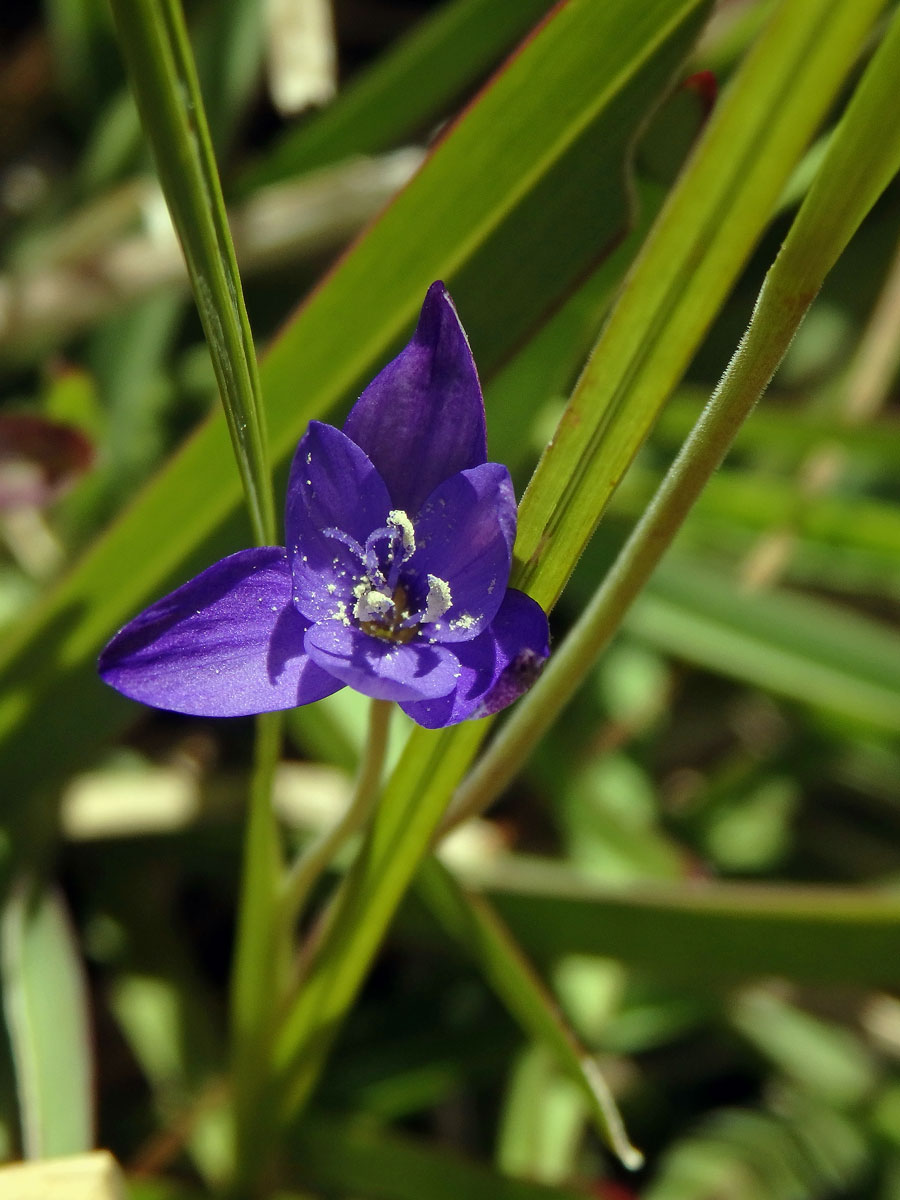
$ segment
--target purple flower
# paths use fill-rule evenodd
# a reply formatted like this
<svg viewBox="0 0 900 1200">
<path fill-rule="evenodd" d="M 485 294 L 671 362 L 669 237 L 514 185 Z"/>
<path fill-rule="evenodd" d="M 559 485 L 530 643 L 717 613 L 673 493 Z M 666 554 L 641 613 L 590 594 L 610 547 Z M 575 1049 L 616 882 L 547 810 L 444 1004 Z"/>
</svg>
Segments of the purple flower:
<svg viewBox="0 0 900 1200">
<path fill-rule="evenodd" d="M 285 517 L 286 546 L 247 549 L 221 560 L 141 613 L 113 638 L 99 658 L 101 678 L 123 694 L 153 706 L 194 715 L 236 716 L 288 708 L 318 700 L 347 685 L 370 697 L 396 701 L 419 724 L 433 729 L 494 712 L 510 703 L 532 683 L 549 651 L 546 615 L 530 597 L 507 586 L 516 527 L 516 504 L 507 468 L 487 461 L 483 400 L 470 348 L 448 293 L 439 281 L 429 288 L 412 341 L 365 389 L 341 430 L 313 420 L 299 444 L 290 471 Z"/>
</svg>

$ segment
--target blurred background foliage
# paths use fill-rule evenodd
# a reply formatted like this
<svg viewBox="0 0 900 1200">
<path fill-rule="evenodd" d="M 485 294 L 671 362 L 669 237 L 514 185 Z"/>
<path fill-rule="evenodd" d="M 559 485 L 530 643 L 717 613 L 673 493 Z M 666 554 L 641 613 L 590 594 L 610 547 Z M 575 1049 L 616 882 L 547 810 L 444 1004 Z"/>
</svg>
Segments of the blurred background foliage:
<svg viewBox="0 0 900 1200">
<path fill-rule="evenodd" d="M 591 1132 L 585 1100 L 546 1048 L 527 1044 L 490 986 L 417 896 L 405 902 L 337 1045 L 310 1111 L 285 1140 L 285 1197 L 601 1197 L 605 1200 L 894 1200 L 900 1193 L 900 513 L 900 187 L 890 185 L 829 277 L 768 392 L 607 653 L 498 805 L 447 843 L 447 861 L 462 880 L 487 891 L 552 988 L 576 1035 L 600 1060 L 647 1166 L 629 1175 Z M 89 680 L 94 646 L 140 604 L 127 598 L 83 638 L 75 684 L 66 657 L 43 658 L 58 589 L 218 403 L 212 367 L 103 0 L 48 0 L 42 9 L 10 3 L 0 19 L 0 633 L 10 647 L 0 704 L 9 768 L 1 780 L 7 889 L 0 934 L 7 1036 L 0 1059 L 0 1150 L 6 1159 L 111 1147 L 136 1198 L 196 1198 L 228 1188 L 225 1009 L 252 727 L 135 710 Z M 186 11 L 256 342 L 263 352 L 355 236 L 403 187 L 485 81 L 551 8 L 549 0 L 347 0 L 329 6 L 255 0 L 196 0 Z M 492 457 L 509 462 L 521 494 L 652 221 L 729 81 L 774 11 L 803 1 L 724 0 L 712 11 L 684 4 L 654 46 L 601 123 L 563 155 L 500 229 L 448 276 L 484 376 Z M 762 283 L 852 89 L 892 14 L 882 10 L 654 429 L 626 475 L 552 617 L 557 642 L 590 596 L 732 356 Z M 291 843 L 301 845 L 345 802 L 365 723 L 363 698 L 346 692 L 290 715 L 274 801 Z M 199 564 L 246 541 L 226 517 L 230 498 L 184 551 Z M 334 338 L 349 354 L 334 403 L 346 403 L 366 362 L 351 321 Z M 305 377 L 281 365 L 281 394 L 296 396 L 299 428 L 276 435 L 276 459 L 311 415 Z M 143 532 L 161 542 L 177 536 L 177 504 L 169 526 Z M 398 303 L 393 344 L 414 312 Z M 394 758 L 409 730 L 395 721 Z"/>
</svg>

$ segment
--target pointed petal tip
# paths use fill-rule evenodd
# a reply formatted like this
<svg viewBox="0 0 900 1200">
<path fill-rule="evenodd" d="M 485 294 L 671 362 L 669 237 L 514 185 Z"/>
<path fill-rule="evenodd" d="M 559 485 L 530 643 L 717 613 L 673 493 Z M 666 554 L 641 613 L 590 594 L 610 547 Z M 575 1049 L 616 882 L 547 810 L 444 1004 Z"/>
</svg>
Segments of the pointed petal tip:
<svg viewBox="0 0 900 1200">
<path fill-rule="evenodd" d="M 454 302 L 443 281 L 437 279 L 429 286 L 422 304 L 414 336 L 414 340 L 427 345 L 434 350 L 443 337 L 452 336 L 460 347 L 464 345 L 466 354 L 471 355 L 467 336 L 461 322 Z"/>
<path fill-rule="evenodd" d="M 451 297 L 439 279 L 427 291 L 412 339 L 396 358 L 386 365 L 366 388 L 348 416 L 342 430 L 368 455 L 386 483 L 395 506 L 413 515 L 430 493 L 445 479 L 459 471 L 482 464 L 487 460 L 486 428 L 482 392 L 471 348 Z"/>
</svg>

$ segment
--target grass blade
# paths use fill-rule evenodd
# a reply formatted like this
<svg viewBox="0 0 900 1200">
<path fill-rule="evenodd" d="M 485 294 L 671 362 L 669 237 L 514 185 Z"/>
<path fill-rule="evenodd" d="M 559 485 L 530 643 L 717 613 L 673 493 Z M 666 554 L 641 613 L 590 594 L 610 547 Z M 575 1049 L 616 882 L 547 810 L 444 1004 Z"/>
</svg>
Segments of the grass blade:
<svg viewBox="0 0 900 1200">
<path fill-rule="evenodd" d="M 275 513 L 267 461 L 265 424 L 255 353 L 207 124 L 187 34 L 177 0 L 113 0 L 113 12 L 145 131 L 150 141 L 168 206 L 182 245 L 199 313 L 208 343 L 257 543 L 275 544 Z"/>
<path fill-rule="evenodd" d="M 436 858 L 430 858 L 419 868 L 417 888 L 439 921 L 475 958 L 489 982 L 527 1034 L 548 1047 L 564 1070 L 582 1091 L 598 1131 L 625 1166 L 635 1170 L 642 1165 L 643 1157 L 629 1141 L 613 1097 L 594 1059 L 579 1043 L 559 1012 L 558 1006 L 534 972 L 501 920 L 486 901 L 463 890 L 449 870 Z"/>
<path fill-rule="evenodd" d="M 517 938 L 537 958 L 571 953 L 607 956 L 679 979 L 735 979 L 772 974 L 800 981 L 895 986 L 900 980 L 900 896 L 874 890 L 710 882 L 688 888 L 660 883 L 621 890 L 603 887 L 553 863 L 499 866 L 478 879 Z"/>
</svg>

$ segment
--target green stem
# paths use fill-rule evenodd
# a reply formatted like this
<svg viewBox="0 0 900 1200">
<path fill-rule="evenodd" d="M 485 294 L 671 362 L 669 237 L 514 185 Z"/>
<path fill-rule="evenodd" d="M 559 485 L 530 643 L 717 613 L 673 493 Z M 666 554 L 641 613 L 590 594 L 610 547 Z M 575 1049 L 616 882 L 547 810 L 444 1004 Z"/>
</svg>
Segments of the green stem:
<svg viewBox="0 0 900 1200">
<path fill-rule="evenodd" d="M 268 1084 L 267 1066 L 269 1045 L 273 1035 L 280 982 L 278 975 L 279 961 L 274 951 L 279 879 L 283 868 L 278 828 L 271 800 L 274 775 L 280 754 L 283 719 L 281 712 L 258 716 L 254 766 L 244 849 L 236 944 L 231 979 L 231 1023 L 235 1142 L 235 1172 L 239 1189 L 256 1176 L 265 1139 L 260 1135 L 265 1123 L 263 1098 Z"/>
<path fill-rule="evenodd" d="M 426 738 L 412 740 L 392 773 L 362 844 L 329 909 L 326 923 L 304 976 L 303 983 L 283 1021 L 275 1043 L 273 1061 L 283 1120 L 294 1119 L 307 1101 L 321 1073 L 342 1018 L 357 991 L 387 927 L 422 858 L 451 797 L 454 780 L 460 777 L 477 750 L 482 732 L 474 722 L 461 727 L 458 737 L 446 730 L 430 732 Z M 454 746 L 448 762 L 445 756 L 450 742 Z M 444 762 L 445 770 L 437 770 L 437 763 Z"/>
<path fill-rule="evenodd" d="M 280 905 L 280 918 L 282 937 L 287 940 L 300 917 L 305 904 L 314 885 L 346 841 L 363 827 L 374 808 L 380 793 L 380 785 L 387 747 L 390 721 L 393 705 L 392 701 L 372 700 L 370 711 L 368 735 L 352 795 L 346 811 L 331 828 L 323 832 L 306 848 L 292 866 L 285 880 Z"/>
</svg>

